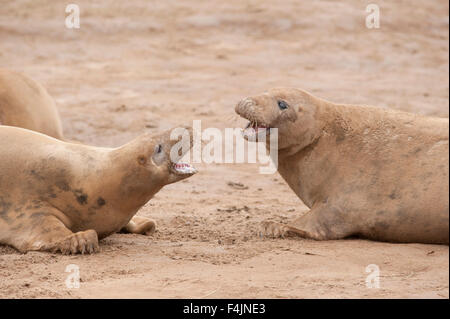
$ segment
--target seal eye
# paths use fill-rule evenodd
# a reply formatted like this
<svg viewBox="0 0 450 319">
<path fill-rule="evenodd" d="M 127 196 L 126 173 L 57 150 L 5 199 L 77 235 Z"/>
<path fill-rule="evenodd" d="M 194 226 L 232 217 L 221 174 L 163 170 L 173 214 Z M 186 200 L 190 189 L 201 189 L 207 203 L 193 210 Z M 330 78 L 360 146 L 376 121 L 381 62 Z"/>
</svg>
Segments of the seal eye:
<svg viewBox="0 0 450 319">
<path fill-rule="evenodd" d="M 279 100 L 278 103 L 279 108 L 280 110 L 284 110 L 288 108 L 288 104 L 284 101 L 283 100 Z"/>
<path fill-rule="evenodd" d="M 154 151 L 152 158 L 153 162 L 154 163 L 159 166 L 160 165 L 165 162 L 166 157 L 164 152 L 163 151 L 163 147 L 160 143 L 159 145 L 156 145 Z"/>
</svg>

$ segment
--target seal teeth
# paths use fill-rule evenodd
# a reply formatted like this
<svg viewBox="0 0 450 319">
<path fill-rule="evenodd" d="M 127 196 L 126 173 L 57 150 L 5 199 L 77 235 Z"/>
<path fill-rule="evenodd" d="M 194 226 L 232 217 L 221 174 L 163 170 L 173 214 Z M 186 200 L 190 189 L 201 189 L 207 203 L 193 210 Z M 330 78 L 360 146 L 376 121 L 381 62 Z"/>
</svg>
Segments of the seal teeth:
<svg viewBox="0 0 450 319">
<path fill-rule="evenodd" d="M 258 121 L 256 120 L 249 120 L 249 121 L 245 127 L 244 130 L 250 129 L 251 128 L 255 130 L 261 129 L 265 129 L 269 127 L 266 124 L 262 123 L 258 123 Z"/>
<path fill-rule="evenodd" d="M 173 167 L 178 173 L 185 174 L 192 174 L 197 172 L 195 168 L 189 164 L 185 163 L 175 163 L 174 162 Z"/>
</svg>

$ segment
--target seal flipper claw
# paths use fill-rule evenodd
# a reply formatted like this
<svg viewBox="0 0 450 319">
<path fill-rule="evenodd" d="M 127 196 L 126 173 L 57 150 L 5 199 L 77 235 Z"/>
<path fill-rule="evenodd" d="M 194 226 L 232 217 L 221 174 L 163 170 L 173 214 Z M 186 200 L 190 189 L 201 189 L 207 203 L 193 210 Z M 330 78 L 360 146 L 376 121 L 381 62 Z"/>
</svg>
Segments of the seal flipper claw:
<svg viewBox="0 0 450 319">
<path fill-rule="evenodd" d="M 259 233 L 260 237 L 281 238 L 286 238 L 288 234 L 288 230 L 289 230 L 287 226 L 280 223 L 275 222 L 271 221 L 264 221 L 260 224 L 260 228 Z"/>
<path fill-rule="evenodd" d="M 287 225 L 271 221 L 263 221 L 260 226 L 260 237 L 280 238 L 293 237 L 299 237 L 317 240 L 321 240 L 326 239 L 314 232 L 304 230 L 303 227 L 299 227 L 296 225 Z"/>
<path fill-rule="evenodd" d="M 72 234 L 53 244 L 49 244 L 54 246 L 53 251 L 59 251 L 64 254 L 75 254 L 79 253 L 83 254 L 87 252 L 87 253 L 91 254 L 96 252 L 96 247 L 98 247 L 98 238 L 97 233 L 93 230 L 88 230 L 86 231 L 82 231 Z"/>
</svg>

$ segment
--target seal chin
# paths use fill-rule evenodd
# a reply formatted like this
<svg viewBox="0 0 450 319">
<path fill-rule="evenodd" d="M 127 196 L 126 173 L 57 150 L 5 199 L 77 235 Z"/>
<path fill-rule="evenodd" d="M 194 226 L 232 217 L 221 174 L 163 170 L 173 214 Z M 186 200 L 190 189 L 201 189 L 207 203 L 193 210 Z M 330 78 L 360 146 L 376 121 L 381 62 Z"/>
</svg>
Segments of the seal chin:
<svg viewBox="0 0 450 319">
<path fill-rule="evenodd" d="M 255 122 L 250 121 L 247 125 L 242 131 L 242 136 L 248 141 L 253 141 L 255 142 L 266 137 L 266 136 L 270 134 L 270 127 L 264 124 L 258 124 Z"/>
<path fill-rule="evenodd" d="M 180 175 L 192 175 L 196 173 L 197 173 L 197 169 L 191 165 L 186 163 L 174 163 L 172 166 L 172 170 L 175 174 Z"/>
</svg>

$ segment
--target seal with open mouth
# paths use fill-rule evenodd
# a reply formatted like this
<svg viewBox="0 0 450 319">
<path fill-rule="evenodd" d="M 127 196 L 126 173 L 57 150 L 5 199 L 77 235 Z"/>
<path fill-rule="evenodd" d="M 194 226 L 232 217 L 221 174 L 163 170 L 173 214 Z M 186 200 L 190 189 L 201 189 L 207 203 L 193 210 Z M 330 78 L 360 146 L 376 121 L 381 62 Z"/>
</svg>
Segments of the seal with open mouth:
<svg viewBox="0 0 450 319">
<path fill-rule="evenodd" d="M 147 218 L 134 216 L 138 210 L 150 200 L 164 186 L 187 178 L 196 173 L 196 169 L 188 164 L 179 163 L 180 158 L 192 147 L 192 129 L 185 127 L 188 138 L 170 139 L 170 131 L 157 135 L 144 134 L 119 148 L 102 148 L 64 142 L 26 129 L 0 125 L 0 244 L 7 244 L 23 252 L 32 250 L 59 251 L 65 254 L 72 253 L 91 253 L 98 250 L 98 240 L 116 232 L 122 231 L 143 234 L 151 234 L 155 229 L 155 222 Z"/>
<path fill-rule="evenodd" d="M 258 140 L 258 134 L 268 134 L 270 128 L 278 128 L 278 171 L 298 197 L 309 207 L 310 211 L 287 225 L 271 222 L 264 222 L 261 227 L 261 234 L 276 237 L 293 235 L 320 240 L 339 239 L 350 236 L 359 236 L 374 240 L 398 242 L 438 243 L 449 244 L 449 118 L 435 118 L 375 107 L 335 104 L 315 97 L 304 91 L 291 88 L 271 89 L 266 93 L 244 99 L 237 104 L 235 111 L 250 122 L 244 130 L 244 137 L 249 140 Z"/>
</svg>

